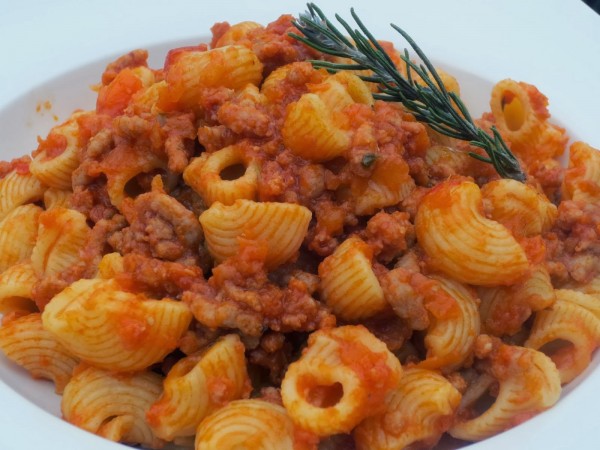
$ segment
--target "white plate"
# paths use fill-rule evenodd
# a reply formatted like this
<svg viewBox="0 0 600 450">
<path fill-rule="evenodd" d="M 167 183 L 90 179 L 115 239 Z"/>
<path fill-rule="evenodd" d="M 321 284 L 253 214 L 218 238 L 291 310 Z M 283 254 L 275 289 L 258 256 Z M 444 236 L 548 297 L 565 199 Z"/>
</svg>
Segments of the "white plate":
<svg viewBox="0 0 600 450">
<path fill-rule="evenodd" d="M 203 2 L 199 0 L 165 0 L 81 2 L 77 0 L 31 1 L 0 1 L 0 160 L 30 152 L 36 147 L 36 136 L 46 134 L 50 126 L 63 119 L 75 108 L 93 106 L 93 96 L 86 86 L 97 82 L 105 64 L 117 56 L 135 48 L 152 48 L 151 66 L 159 67 L 167 44 L 197 43 L 214 22 L 252 20 L 266 23 L 277 18 L 280 13 L 297 13 L 305 8 L 303 3 L 281 0 Z M 535 84 L 550 100 L 550 110 L 556 120 L 567 126 L 572 138 L 585 140 L 596 147 L 600 146 L 600 131 L 597 109 L 600 92 L 600 18 L 578 0 L 514 0 L 499 2 L 468 0 L 457 1 L 431 0 L 355 1 L 357 12 L 378 37 L 400 42 L 387 23 L 394 22 L 410 33 L 431 58 L 456 71 L 468 104 L 478 113 L 485 109 L 492 83 L 507 77 Z M 59 403 L 50 383 L 32 380 L 23 372 L 0 356 L 0 450 L 43 448 L 47 450 L 116 450 L 125 448 L 82 431 L 60 420 Z M 471 447 L 476 450 L 515 448 L 548 449 L 598 449 L 597 403 L 600 399 L 600 355 L 597 354 L 589 370 L 567 388 L 557 406 L 516 428 Z M 349 16 L 346 1 L 323 0 L 318 3 L 328 14 L 338 12 L 345 17 Z M 43 105 L 47 100 L 52 106 L 48 111 Z"/>
</svg>

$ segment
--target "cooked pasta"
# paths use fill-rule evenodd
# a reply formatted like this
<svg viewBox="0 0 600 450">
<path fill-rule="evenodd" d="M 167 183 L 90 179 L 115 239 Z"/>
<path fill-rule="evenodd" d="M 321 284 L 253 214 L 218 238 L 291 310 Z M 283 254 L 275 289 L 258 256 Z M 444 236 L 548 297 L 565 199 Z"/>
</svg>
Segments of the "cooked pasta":
<svg viewBox="0 0 600 450">
<path fill-rule="evenodd" d="M 431 447 L 436 444 L 441 436 L 450 426 L 461 399 L 461 395 L 451 383 L 438 373 L 434 371 L 416 368 L 409 368 L 405 372 L 398 386 L 385 400 L 385 412 L 368 418 L 355 428 L 354 433 L 358 449 L 373 450 L 402 449 L 412 445 L 420 445 L 426 447 Z"/>
<path fill-rule="evenodd" d="M 118 372 L 128 372 L 144 369 L 161 360 L 171 351 L 177 347 L 178 341 L 191 322 L 191 313 L 185 304 L 165 299 L 161 301 L 149 299 L 142 294 L 134 294 L 121 290 L 115 281 L 98 279 L 89 280 L 84 279 L 76 282 L 54 297 L 46 306 L 42 316 L 44 328 L 51 332 L 71 353 L 95 367 Z"/>
<path fill-rule="evenodd" d="M 301 446 L 296 441 L 296 435 L 294 426 L 284 408 L 279 405 L 256 399 L 234 401 L 210 415 L 199 426 L 196 435 L 195 450 L 231 450 L 239 448 L 250 448 L 258 450 L 289 450 L 306 448 Z"/>
<path fill-rule="evenodd" d="M 238 200 L 229 206 L 218 203 L 214 204 L 199 217 L 205 233 L 207 249 L 217 261 L 222 261 L 236 254 L 239 247 L 237 239 L 241 237 L 252 240 L 264 241 L 268 244 L 267 263 L 268 267 L 275 267 L 289 260 L 296 254 L 306 234 L 311 216 L 310 210 L 302 206 L 284 203 L 262 203 L 245 200 Z"/>
<path fill-rule="evenodd" d="M 441 183 L 428 193 L 420 204 L 415 221 L 415 229 L 418 241 L 429 257 L 428 263 L 434 268 L 462 282 L 477 285 L 501 285 L 512 284 L 525 274 L 529 266 L 526 253 L 507 228 L 498 222 L 486 218 L 481 212 L 481 193 L 477 185 L 469 181 L 447 181 Z M 498 267 L 504 268 L 499 272 Z"/>
<path fill-rule="evenodd" d="M 158 437 L 171 441 L 176 437 L 194 435 L 199 424 L 207 415 L 234 400 L 247 396 L 250 383 L 247 373 L 244 352 L 245 348 L 237 335 L 227 335 L 215 343 L 212 347 L 197 355 L 189 356 L 177 362 L 169 372 L 164 382 L 164 391 L 148 411 L 147 419 Z"/>
<path fill-rule="evenodd" d="M 372 249 L 359 238 L 352 237 L 340 245 L 333 254 L 324 260 L 319 267 L 319 275 L 321 279 L 321 295 L 323 299 L 336 315 L 344 320 L 355 321 L 368 318 L 385 309 L 388 305 L 385 300 L 383 291 L 372 268 Z"/>
<path fill-rule="evenodd" d="M 501 178 L 477 144 L 442 134 L 436 124 L 419 121 L 406 102 L 384 102 L 387 90 L 373 82 L 374 69 L 328 71 L 309 62 L 324 59 L 324 65 L 353 63 L 341 56 L 327 56 L 293 38 L 293 17 L 285 15 L 265 26 L 252 21 L 214 24 L 211 43 L 171 49 L 159 67 L 150 67 L 146 50 L 134 50 L 109 63 L 94 88 L 96 107 L 78 110 L 50 130 L 30 155 L 0 164 L 0 349 L 18 373 L 51 380 L 62 397 L 61 411 L 65 421 L 108 439 L 145 448 L 246 449 L 276 450 L 446 448 L 457 440 L 478 441 L 513 427 L 555 404 L 563 386 L 583 376 L 600 344 L 600 153 L 586 142 L 571 143 L 567 168 L 560 159 L 569 142 L 565 130 L 551 121 L 547 98 L 530 84 L 505 79 L 492 87 L 490 111 L 473 120 L 481 132 L 498 133 L 522 164 L 525 182 Z M 470 88 L 442 69 L 436 82 L 455 99 Z M 391 67 L 408 76 L 405 57 L 388 42 L 379 43 Z M 427 85 L 426 77 L 410 73 L 420 88 Z M 469 115 L 455 103 L 453 118 Z"/>
<path fill-rule="evenodd" d="M 116 374 L 96 368 L 83 365 L 76 368 L 72 378 L 66 386 L 63 395 L 61 407 L 62 413 L 65 420 L 76 425 L 81 428 L 111 440 L 143 445 L 152 448 L 157 448 L 161 447 L 161 442 L 152 432 L 150 427 L 145 420 L 145 413 L 161 392 L 161 376 L 146 371 L 134 373 Z"/>
<path fill-rule="evenodd" d="M 53 380 L 57 394 L 62 393 L 66 385 L 71 378 L 73 370 L 79 361 L 67 351 L 52 334 L 43 328 L 40 313 L 32 313 L 6 323 L 0 330 L 0 348 L 6 356 L 28 371 L 32 377 Z"/>
<path fill-rule="evenodd" d="M 319 436 L 327 436 L 340 433 L 347 433 L 365 418 L 375 414 L 383 408 L 382 401 L 395 387 L 402 374 L 401 364 L 383 343 L 361 326 L 344 326 L 328 331 L 323 330 L 313 333 L 309 339 L 308 346 L 299 360 L 290 365 L 281 386 L 283 403 L 296 425 Z"/>
</svg>

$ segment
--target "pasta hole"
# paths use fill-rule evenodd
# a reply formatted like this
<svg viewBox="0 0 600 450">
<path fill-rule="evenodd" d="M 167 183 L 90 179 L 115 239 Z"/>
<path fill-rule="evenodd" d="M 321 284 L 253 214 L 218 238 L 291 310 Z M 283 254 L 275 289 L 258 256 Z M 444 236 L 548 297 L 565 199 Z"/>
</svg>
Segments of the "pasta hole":
<svg viewBox="0 0 600 450">
<path fill-rule="evenodd" d="M 525 121 L 525 109 L 520 99 L 513 93 L 509 91 L 505 91 L 502 97 L 502 106 L 505 122 L 508 128 L 512 131 L 517 131 L 522 127 Z"/>
<path fill-rule="evenodd" d="M 330 385 L 315 385 L 308 388 L 305 394 L 306 400 L 313 405 L 322 408 L 328 408 L 336 405 L 340 401 L 344 394 L 343 387 L 339 381 Z"/>
<path fill-rule="evenodd" d="M 235 164 L 226 167 L 222 170 L 219 175 L 222 180 L 232 181 L 241 178 L 244 174 L 247 168 L 242 164 Z"/>
<path fill-rule="evenodd" d="M 574 366 L 575 346 L 569 341 L 561 339 L 557 339 L 544 344 L 539 350 L 551 358 L 556 365 L 558 369 Z"/>
</svg>

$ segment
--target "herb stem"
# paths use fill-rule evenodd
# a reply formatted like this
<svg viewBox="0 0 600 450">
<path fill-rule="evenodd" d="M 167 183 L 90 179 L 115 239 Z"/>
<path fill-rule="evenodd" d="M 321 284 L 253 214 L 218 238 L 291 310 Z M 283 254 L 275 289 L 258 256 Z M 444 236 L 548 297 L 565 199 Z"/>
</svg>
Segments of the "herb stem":
<svg viewBox="0 0 600 450">
<path fill-rule="evenodd" d="M 414 40 L 403 29 L 392 23 L 391 27 L 401 35 L 421 60 L 421 64 L 417 64 L 409 58 L 409 53 L 406 48 L 400 56 L 406 68 L 406 75 L 402 74 L 377 40 L 352 8 L 351 15 L 358 28 L 354 28 L 336 13 L 335 17 L 349 36 L 347 37 L 336 27 L 314 3 L 308 3 L 306 12 L 301 14 L 294 24 L 301 34 L 289 33 L 292 37 L 322 53 L 351 60 L 351 64 L 319 60 L 311 61 L 316 68 L 324 68 L 330 72 L 336 72 L 342 70 L 371 70 L 371 75 L 359 75 L 364 81 L 379 84 L 379 92 L 373 95 L 374 99 L 393 102 L 399 102 L 419 120 L 426 123 L 434 130 L 444 135 L 469 142 L 473 146 L 483 149 L 487 157 L 471 152 L 467 153 L 472 157 L 483 162 L 492 164 L 500 176 L 525 182 L 525 175 L 517 159 L 512 153 L 495 127 L 491 127 L 491 134 L 476 126 L 467 108 L 457 94 L 448 91 L 434 66 Z M 416 83 L 418 79 L 425 84 Z"/>
</svg>

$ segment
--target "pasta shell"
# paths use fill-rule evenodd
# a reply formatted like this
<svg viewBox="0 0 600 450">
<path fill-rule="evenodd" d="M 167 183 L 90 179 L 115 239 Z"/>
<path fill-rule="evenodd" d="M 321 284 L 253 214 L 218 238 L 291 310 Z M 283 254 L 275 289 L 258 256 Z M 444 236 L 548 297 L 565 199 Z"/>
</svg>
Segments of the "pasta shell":
<svg viewBox="0 0 600 450">
<path fill-rule="evenodd" d="M 148 411 L 147 419 L 157 436 L 168 441 L 181 436 L 193 436 L 200 422 L 209 414 L 231 401 L 239 399 L 248 394 L 251 387 L 246 368 L 245 348 L 238 336 L 231 334 L 220 339 L 206 351 L 201 354 L 184 358 L 177 362 L 169 372 L 164 382 L 164 392 Z"/>
<path fill-rule="evenodd" d="M 36 205 L 27 204 L 16 208 L 7 215 L 0 223 L 0 247 L 2 251 L 0 254 L 0 273 L 6 270 L 13 265 L 22 262 L 31 256 L 36 240 L 38 232 L 38 220 L 42 209 Z"/>
<path fill-rule="evenodd" d="M 309 337 L 308 345 L 299 360 L 289 365 L 281 386 L 281 392 L 284 405 L 296 425 L 319 436 L 327 436 L 340 433 L 348 433 L 365 418 L 382 411 L 384 398 L 395 388 L 402 374 L 402 370 L 399 360 L 388 350 L 386 345 L 362 326 L 344 326 L 315 332 Z"/>
<path fill-rule="evenodd" d="M 506 79 L 497 83 L 492 90 L 490 105 L 497 128 L 508 140 L 511 144 L 511 149 L 529 165 L 533 167 L 538 163 L 546 159 L 559 156 L 564 152 L 567 140 L 565 130 L 561 128 L 548 123 L 547 98 L 533 86 L 526 83 Z"/>
<path fill-rule="evenodd" d="M 405 372 L 396 389 L 387 396 L 385 402 L 386 407 L 385 412 L 368 418 L 356 427 L 353 434 L 358 450 L 375 450 L 404 449 L 415 443 L 426 443 L 427 447 L 433 447 L 442 435 L 451 425 L 462 396 L 452 384 L 437 372 L 416 368 L 408 368 Z"/>
<path fill-rule="evenodd" d="M 483 216 L 481 210 L 481 194 L 476 184 L 468 181 L 454 181 L 450 180 L 439 184 L 424 197 L 417 211 L 415 222 L 415 231 L 419 243 L 429 258 L 428 263 L 432 268 L 440 271 L 461 282 L 476 285 L 491 286 L 495 285 L 512 284 L 525 274 L 529 267 L 525 252 L 506 227 Z"/>
<path fill-rule="evenodd" d="M 352 180 L 351 191 L 355 203 L 354 212 L 358 215 L 372 215 L 384 207 L 396 205 L 409 196 L 415 188 L 415 183 L 409 172 L 409 167 L 405 160 L 399 157 L 389 158 L 382 157 L 376 160 L 375 165 L 371 174 L 368 178 L 356 178 Z"/>
<path fill-rule="evenodd" d="M 553 360 L 557 367 L 563 384 L 568 383 L 584 371 L 590 363 L 592 353 L 600 344 L 600 319 L 587 309 L 577 304 L 567 300 L 559 299 L 552 307 L 537 314 L 529 337 L 524 345 L 544 352 Z M 551 344 L 557 344 L 553 349 Z M 567 345 L 560 345 L 561 341 Z"/>
<path fill-rule="evenodd" d="M 76 263 L 79 258 L 79 252 L 88 240 L 90 230 L 84 215 L 78 211 L 64 208 L 56 208 L 39 214 L 38 238 L 31 256 L 32 265 L 37 275 L 48 274 L 56 274 L 61 272 Z"/>
<path fill-rule="evenodd" d="M 49 188 L 44 192 L 43 199 L 44 205 L 46 210 L 58 208 L 68 208 L 70 203 L 70 199 L 72 195 L 72 191 L 53 188 Z"/>
<path fill-rule="evenodd" d="M 384 293 L 372 268 L 373 253 L 371 248 L 358 237 L 351 237 L 338 246 L 332 255 L 328 256 L 319 266 L 319 275 L 321 279 L 320 288 L 321 297 L 337 316 L 348 321 L 356 321 L 370 317 L 385 309 L 388 305 L 384 298 Z"/>
<path fill-rule="evenodd" d="M 35 378 L 47 379 L 54 381 L 56 393 L 62 393 L 73 372 L 74 367 L 78 364 L 78 360 L 67 351 L 52 334 L 43 328 L 40 313 L 32 313 L 5 323 L 0 329 L 0 348 L 8 358 L 27 370 Z"/>
<path fill-rule="evenodd" d="M 249 32 L 255 30 L 264 28 L 263 26 L 255 22 L 251 21 L 244 21 L 233 25 L 216 41 L 215 47 L 221 47 L 229 45 L 233 45 L 238 43 L 246 39 Z"/>
<path fill-rule="evenodd" d="M 64 149 L 53 153 L 44 148 L 36 154 L 30 164 L 30 170 L 42 183 L 53 188 L 66 190 L 72 188 L 72 182 L 71 178 L 73 171 L 79 166 L 79 160 L 78 153 L 80 146 L 80 134 L 79 125 L 76 119 L 84 113 L 79 112 L 73 115 L 67 122 L 51 129 L 49 140 L 53 134 L 60 136 L 65 142 Z"/>
<path fill-rule="evenodd" d="M 202 213 L 199 219 L 204 231 L 207 248 L 213 257 L 220 262 L 236 254 L 239 247 L 237 238 L 241 237 L 252 240 L 262 240 L 268 243 L 268 251 L 265 264 L 269 268 L 276 267 L 289 260 L 296 254 L 307 232 L 311 216 L 310 210 L 297 204 L 266 202 L 260 203 L 247 200 L 236 200 L 232 205 L 226 206 L 218 202 Z"/>
<path fill-rule="evenodd" d="M 471 441 L 476 441 L 484 439 L 512 427 L 520 421 L 525 420 L 554 405 L 559 399 L 561 390 L 559 373 L 551 359 L 542 353 L 532 349 L 513 346 L 508 346 L 503 344 L 496 356 L 492 358 L 492 363 L 503 376 L 499 381 L 499 392 L 494 402 L 484 413 L 477 417 L 469 420 L 459 420 L 450 428 L 449 433 L 456 438 Z M 463 397 L 467 396 L 466 392 Z"/>
<path fill-rule="evenodd" d="M 44 327 L 48 330 L 73 354 L 97 368 L 121 372 L 142 370 L 159 361 L 176 348 L 179 340 L 193 318 L 186 304 L 168 299 L 158 300 L 149 300 L 143 295 L 122 291 L 114 280 L 90 279 L 82 279 L 72 284 L 57 295 L 47 304 L 42 316 Z"/>
<path fill-rule="evenodd" d="M 0 179 L 0 221 L 14 209 L 19 206 L 29 202 L 33 202 L 41 199 L 46 188 L 34 175 L 29 172 L 25 173 L 20 173 L 14 170 L 7 174 L 4 178 Z"/>
<path fill-rule="evenodd" d="M 162 380 L 160 376 L 149 372 L 140 372 L 128 374 L 116 374 L 92 367 L 78 367 L 75 374 L 64 390 L 61 406 L 62 413 L 65 420 L 83 429 L 111 440 L 143 445 L 152 448 L 162 447 L 162 442 L 154 436 L 150 427 L 145 420 L 145 414 L 147 410 L 160 394 L 162 387 Z"/>
<path fill-rule="evenodd" d="M 523 324 L 530 316 L 532 311 L 539 311 L 552 306 L 556 299 L 555 291 L 552 285 L 549 273 L 544 266 L 536 266 L 522 282 L 508 287 L 479 288 L 478 292 L 481 302 L 479 309 L 484 332 L 495 336 L 514 335 L 520 330 Z"/>
<path fill-rule="evenodd" d="M 257 192 L 260 167 L 257 161 L 245 155 L 243 149 L 238 146 L 229 146 L 210 154 L 204 153 L 201 157 L 193 159 L 183 173 L 184 181 L 202 197 L 206 205 L 210 206 L 215 202 L 219 202 L 225 205 L 231 205 L 238 199 L 254 200 Z M 224 170 L 237 165 L 244 165 L 244 174 L 231 180 L 224 177 Z"/>
<path fill-rule="evenodd" d="M 315 94 L 309 93 L 303 95 L 298 101 L 288 106 L 284 124 L 281 130 L 284 145 L 290 149 L 293 153 L 305 159 L 317 162 L 327 161 L 341 155 L 350 147 L 351 141 L 349 133 L 341 128 L 335 123 L 331 113 L 322 99 Z"/>
<path fill-rule="evenodd" d="M 172 66 L 167 69 L 166 78 L 170 91 L 178 103 L 186 107 L 193 107 L 199 100 L 201 94 L 201 88 L 208 87 L 224 87 L 232 89 L 241 89 L 249 83 L 259 85 L 262 78 L 263 65 L 251 49 L 237 45 L 230 45 L 207 51 L 188 51 L 183 53 Z"/>
<path fill-rule="evenodd" d="M 11 266 L 0 275 L 0 313 L 5 313 L 16 310 L 20 310 L 33 311 L 36 307 L 31 299 L 33 286 L 38 280 L 34 270 L 29 261 Z"/>
<path fill-rule="evenodd" d="M 600 201 L 600 151 L 582 142 L 575 142 L 570 148 L 568 168 L 565 173 L 562 189 L 564 198 L 589 203 L 595 203 Z"/>
<path fill-rule="evenodd" d="M 449 371 L 460 366 L 472 353 L 473 346 L 480 331 L 480 320 L 477 300 L 471 291 L 456 281 L 442 277 L 431 277 L 437 281 L 439 287 L 454 299 L 458 308 L 456 314 L 448 314 L 449 317 L 438 318 L 434 314 L 430 314 L 431 324 L 428 329 L 425 338 L 425 345 L 427 349 L 427 358 L 417 366 L 426 369 L 435 369 L 442 368 Z"/>
<path fill-rule="evenodd" d="M 486 184 L 481 190 L 482 197 L 491 207 L 490 211 L 492 219 L 503 224 L 515 235 L 528 237 L 540 234 L 549 230 L 552 226 L 558 214 L 556 206 L 547 199 L 544 194 L 537 191 L 532 187 L 512 179 L 500 179 Z"/>
<path fill-rule="evenodd" d="M 257 450 L 296 450 L 294 427 L 284 408 L 276 404 L 257 399 L 233 401 L 226 406 L 216 411 L 202 421 L 196 432 L 195 450 L 232 450 L 240 448 L 251 448 Z"/>
</svg>

